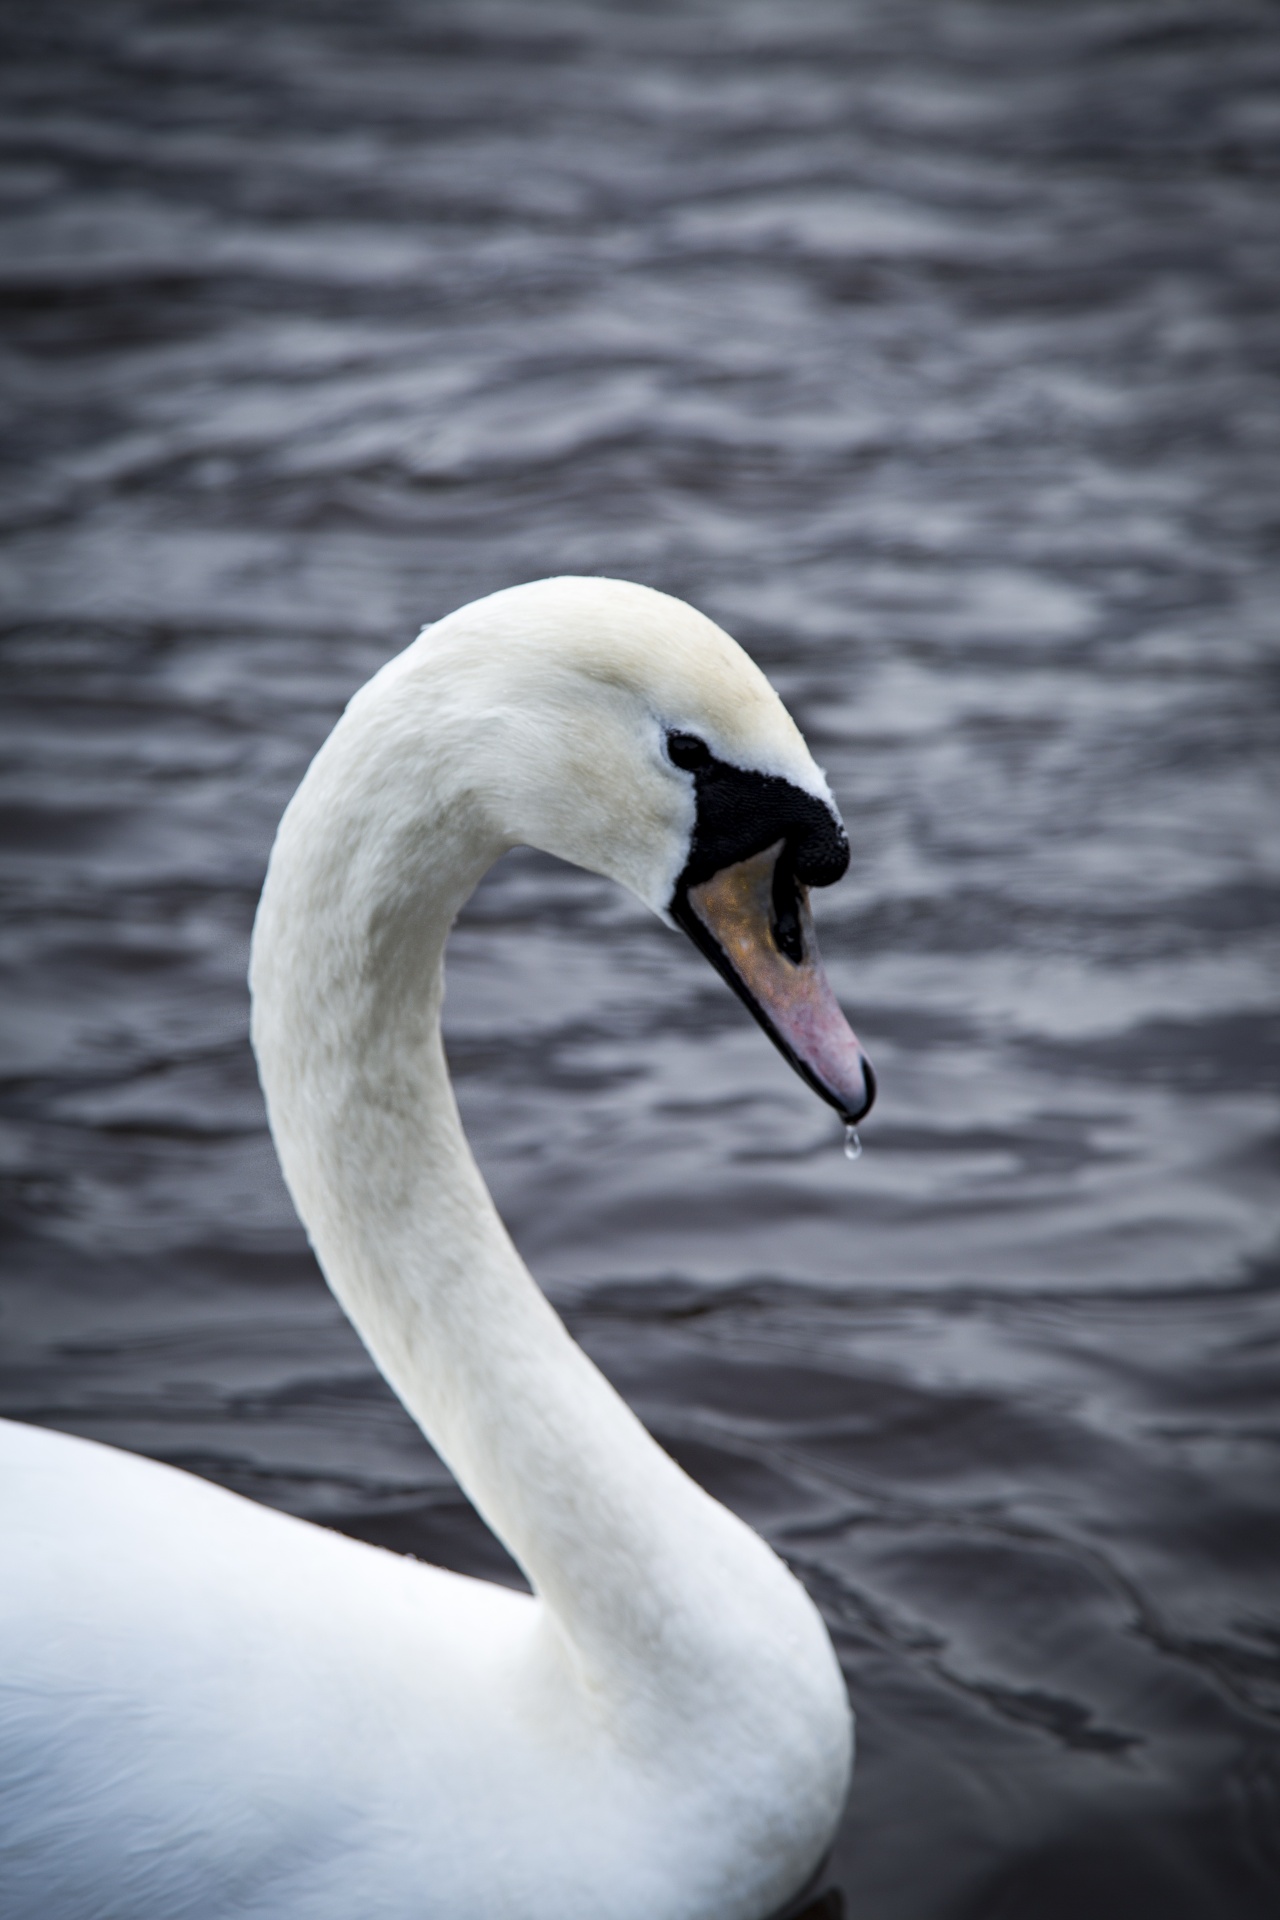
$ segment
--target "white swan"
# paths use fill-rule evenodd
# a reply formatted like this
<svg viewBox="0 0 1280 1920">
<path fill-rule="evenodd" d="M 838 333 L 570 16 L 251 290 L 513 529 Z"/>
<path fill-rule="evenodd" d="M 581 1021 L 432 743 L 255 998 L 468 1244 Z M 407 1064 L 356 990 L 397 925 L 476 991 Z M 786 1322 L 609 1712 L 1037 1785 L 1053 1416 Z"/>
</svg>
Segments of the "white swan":
<svg viewBox="0 0 1280 1920">
<path fill-rule="evenodd" d="M 180 1472 L 90 1443 L 6 1423 L 0 1429 L 0 1913 L 23 1920 L 760 1920 L 794 1895 L 821 1860 L 842 1809 L 851 1762 L 851 1716 L 831 1645 L 814 1606 L 778 1558 L 663 1454 L 565 1331 L 504 1232 L 460 1129 L 440 1043 L 443 947 L 454 915 L 497 855 L 524 842 L 614 878 L 691 932 L 814 1086 L 850 1119 L 870 1105 L 871 1080 L 816 962 L 804 886 L 839 877 L 848 849 L 825 781 L 766 679 L 717 626 L 674 599 L 623 582 L 563 578 L 501 592 L 431 627 L 355 696 L 284 815 L 253 936 L 254 1041 L 284 1173 L 328 1279 L 386 1376 L 530 1578 L 534 1598 L 440 1571 L 272 1512 Z"/>
</svg>

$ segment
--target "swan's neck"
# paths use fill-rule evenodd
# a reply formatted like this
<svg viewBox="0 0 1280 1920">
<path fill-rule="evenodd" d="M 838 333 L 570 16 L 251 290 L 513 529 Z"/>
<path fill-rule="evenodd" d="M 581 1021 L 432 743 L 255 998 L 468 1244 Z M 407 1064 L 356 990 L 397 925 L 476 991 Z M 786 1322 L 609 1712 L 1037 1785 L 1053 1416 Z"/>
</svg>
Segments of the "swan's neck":
<svg viewBox="0 0 1280 1920">
<path fill-rule="evenodd" d="M 497 1215 L 462 1132 L 445 1066 L 439 1026 L 444 942 L 457 910 L 507 841 L 465 783 L 466 751 L 424 749 L 422 711 L 409 722 L 395 681 L 360 695 L 318 757 L 282 822 L 253 938 L 254 1035 L 273 1131 L 286 1178 L 329 1282 L 391 1384 L 544 1598 L 589 1669 L 642 1660 L 669 1634 L 673 1609 L 688 1625 L 704 1603 L 716 1612 L 689 1658 L 704 1664 L 709 1643 L 738 1658 L 719 1586 L 758 1566 L 761 1544 L 690 1482 L 658 1448 L 570 1337 L 527 1272 Z M 708 1558 L 722 1569 L 708 1592 Z"/>
</svg>

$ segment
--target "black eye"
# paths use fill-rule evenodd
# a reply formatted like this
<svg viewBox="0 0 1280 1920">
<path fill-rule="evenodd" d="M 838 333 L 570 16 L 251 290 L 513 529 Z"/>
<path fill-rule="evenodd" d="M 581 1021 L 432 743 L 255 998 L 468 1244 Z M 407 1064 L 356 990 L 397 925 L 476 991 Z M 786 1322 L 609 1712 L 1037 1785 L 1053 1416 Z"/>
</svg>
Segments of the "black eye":
<svg viewBox="0 0 1280 1920">
<path fill-rule="evenodd" d="M 709 749 L 704 741 L 697 736 L 679 731 L 671 731 L 667 737 L 667 747 L 670 759 L 676 766 L 684 770 L 695 771 L 706 766 L 712 757 Z"/>
</svg>

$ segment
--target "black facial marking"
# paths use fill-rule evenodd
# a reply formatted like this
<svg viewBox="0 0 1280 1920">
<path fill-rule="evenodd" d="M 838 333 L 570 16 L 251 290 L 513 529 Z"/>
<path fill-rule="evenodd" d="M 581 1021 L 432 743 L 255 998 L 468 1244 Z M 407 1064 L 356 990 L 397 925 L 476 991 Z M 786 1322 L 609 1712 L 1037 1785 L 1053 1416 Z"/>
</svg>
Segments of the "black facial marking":
<svg viewBox="0 0 1280 1920">
<path fill-rule="evenodd" d="M 689 860 L 676 886 L 677 899 L 718 872 L 784 840 L 786 844 L 775 883 L 775 902 L 780 930 L 788 918 L 788 901 L 794 918 L 794 884 L 823 887 L 841 879 L 849 863 L 849 844 L 840 821 L 826 804 L 778 776 L 737 768 L 715 758 L 696 735 L 669 733 L 667 749 L 674 763 L 693 771 L 697 812 Z M 697 747 L 706 758 L 680 759 L 677 753 L 689 753 Z"/>
</svg>

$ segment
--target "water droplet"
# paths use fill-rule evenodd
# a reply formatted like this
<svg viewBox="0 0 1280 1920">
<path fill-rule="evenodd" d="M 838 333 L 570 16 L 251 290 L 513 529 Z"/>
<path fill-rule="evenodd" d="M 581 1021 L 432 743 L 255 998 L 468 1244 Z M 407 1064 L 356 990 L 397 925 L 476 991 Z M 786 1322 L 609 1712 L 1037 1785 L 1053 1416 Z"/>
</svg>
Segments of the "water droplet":
<svg viewBox="0 0 1280 1920">
<path fill-rule="evenodd" d="M 863 1149 L 857 1130 L 852 1124 L 845 1126 L 844 1139 L 844 1155 L 851 1162 L 855 1161 L 861 1156 Z"/>
</svg>

